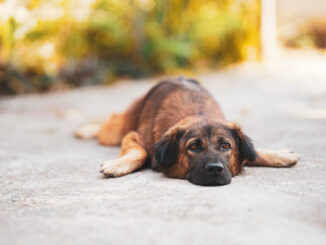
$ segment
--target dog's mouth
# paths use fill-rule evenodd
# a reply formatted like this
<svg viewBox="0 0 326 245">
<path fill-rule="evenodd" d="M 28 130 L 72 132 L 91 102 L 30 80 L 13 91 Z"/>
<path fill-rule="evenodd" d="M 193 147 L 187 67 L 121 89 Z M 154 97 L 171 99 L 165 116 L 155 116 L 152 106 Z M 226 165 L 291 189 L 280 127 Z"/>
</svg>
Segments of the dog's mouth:
<svg viewBox="0 0 326 245">
<path fill-rule="evenodd" d="M 207 186 L 218 186 L 227 185 L 231 183 L 232 176 L 230 175 L 232 174 L 225 174 L 221 176 L 216 177 L 204 176 L 199 176 L 189 174 L 188 181 L 196 185 Z"/>
<path fill-rule="evenodd" d="M 227 185 L 231 183 L 231 179 L 227 181 L 221 181 L 211 180 L 204 182 L 200 182 L 194 181 L 190 179 L 187 180 L 193 184 L 203 186 L 220 186 Z"/>
<path fill-rule="evenodd" d="M 231 183 L 231 179 L 227 180 L 213 180 L 201 181 L 197 181 L 192 179 L 188 179 L 188 181 L 192 183 L 192 184 L 204 186 L 214 186 L 227 185 Z"/>
</svg>

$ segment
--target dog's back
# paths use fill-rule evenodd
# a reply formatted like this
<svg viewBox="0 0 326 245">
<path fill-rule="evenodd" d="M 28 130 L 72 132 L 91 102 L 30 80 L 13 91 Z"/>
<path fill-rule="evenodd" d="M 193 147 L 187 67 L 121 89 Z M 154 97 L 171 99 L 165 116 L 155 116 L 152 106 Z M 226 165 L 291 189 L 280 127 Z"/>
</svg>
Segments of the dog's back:
<svg viewBox="0 0 326 245">
<path fill-rule="evenodd" d="M 179 80 L 170 80 L 161 82 L 155 86 L 144 96 L 138 100 L 131 106 L 127 112 L 126 128 L 126 132 L 131 131 L 137 131 L 142 137 L 145 149 L 149 150 L 155 142 L 159 141 L 164 133 L 172 126 L 187 116 L 196 115 L 200 115 L 209 118 L 224 120 L 224 116 L 217 103 L 208 92 L 195 80 L 177 79 Z"/>
</svg>

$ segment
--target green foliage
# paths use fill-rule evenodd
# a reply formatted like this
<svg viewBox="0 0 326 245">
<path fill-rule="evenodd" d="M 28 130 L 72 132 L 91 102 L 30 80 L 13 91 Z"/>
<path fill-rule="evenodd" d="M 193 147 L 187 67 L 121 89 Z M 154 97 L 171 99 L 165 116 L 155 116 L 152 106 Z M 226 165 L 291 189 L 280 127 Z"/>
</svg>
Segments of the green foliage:
<svg viewBox="0 0 326 245">
<path fill-rule="evenodd" d="M 119 76 L 142 77 L 159 73 L 172 73 L 180 70 L 208 68 L 216 68 L 240 61 L 259 57 L 259 27 L 260 9 L 259 0 L 219 0 L 108 0 L 70 1 L 60 0 L 42 1 L 38 0 L 22 1 L 16 6 L 9 6 L 8 1 L 0 2 L 0 17 L 3 10 L 9 13 L 0 19 L 0 93 L 16 93 L 46 90 L 53 88 L 110 82 Z"/>
</svg>

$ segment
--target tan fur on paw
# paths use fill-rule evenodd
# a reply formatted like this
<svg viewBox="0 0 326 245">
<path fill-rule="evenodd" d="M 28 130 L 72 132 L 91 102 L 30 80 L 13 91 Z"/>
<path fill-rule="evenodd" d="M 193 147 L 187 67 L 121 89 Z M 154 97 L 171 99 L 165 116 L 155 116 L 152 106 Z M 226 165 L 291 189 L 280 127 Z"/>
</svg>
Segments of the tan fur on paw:
<svg viewBox="0 0 326 245">
<path fill-rule="evenodd" d="M 273 161 L 275 167 L 289 167 L 294 165 L 298 162 L 299 158 L 299 155 L 293 152 L 292 150 L 285 149 L 283 150 L 279 150 L 273 151 L 273 157 L 272 161 Z M 277 153 L 277 156 L 275 156 L 275 153 Z"/>
<path fill-rule="evenodd" d="M 75 137 L 84 139 L 88 139 L 96 137 L 100 129 L 101 125 L 100 123 L 89 123 L 87 124 L 86 124 L 77 129 L 74 133 Z"/>
<path fill-rule="evenodd" d="M 121 159 L 117 159 L 115 160 L 110 160 L 103 163 L 100 167 L 100 173 L 101 173 L 107 177 L 119 177 L 127 174 L 131 172 L 132 170 L 130 164 L 129 164 L 125 162 Z"/>
</svg>

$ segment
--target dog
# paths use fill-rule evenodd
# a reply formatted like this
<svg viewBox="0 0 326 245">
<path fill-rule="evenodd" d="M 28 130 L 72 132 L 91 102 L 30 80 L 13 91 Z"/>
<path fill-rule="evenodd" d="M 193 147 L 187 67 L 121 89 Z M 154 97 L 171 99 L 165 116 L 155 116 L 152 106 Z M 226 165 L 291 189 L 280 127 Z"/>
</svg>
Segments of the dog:
<svg viewBox="0 0 326 245">
<path fill-rule="evenodd" d="M 186 179 L 196 185 L 210 186 L 225 185 L 231 183 L 231 178 L 239 174 L 245 165 L 275 167 L 289 167 L 297 163 L 299 156 L 290 150 L 264 150 L 256 149 L 250 139 L 237 124 L 227 121 L 220 107 L 207 90 L 202 87 L 196 80 L 182 78 L 162 81 L 152 88 L 143 96 L 134 102 L 125 112 L 118 114 L 113 114 L 109 120 L 102 124 L 85 124 L 74 133 L 77 138 L 88 138 L 97 137 L 100 144 L 111 146 L 121 145 L 120 155 L 118 159 L 106 161 L 101 166 L 100 172 L 106 177 L 120 177 L 133 172 L 145 166 L 149 166 L 155 170 L 163 172 L 165 176 L 172 178 Z"/>
</svg>

